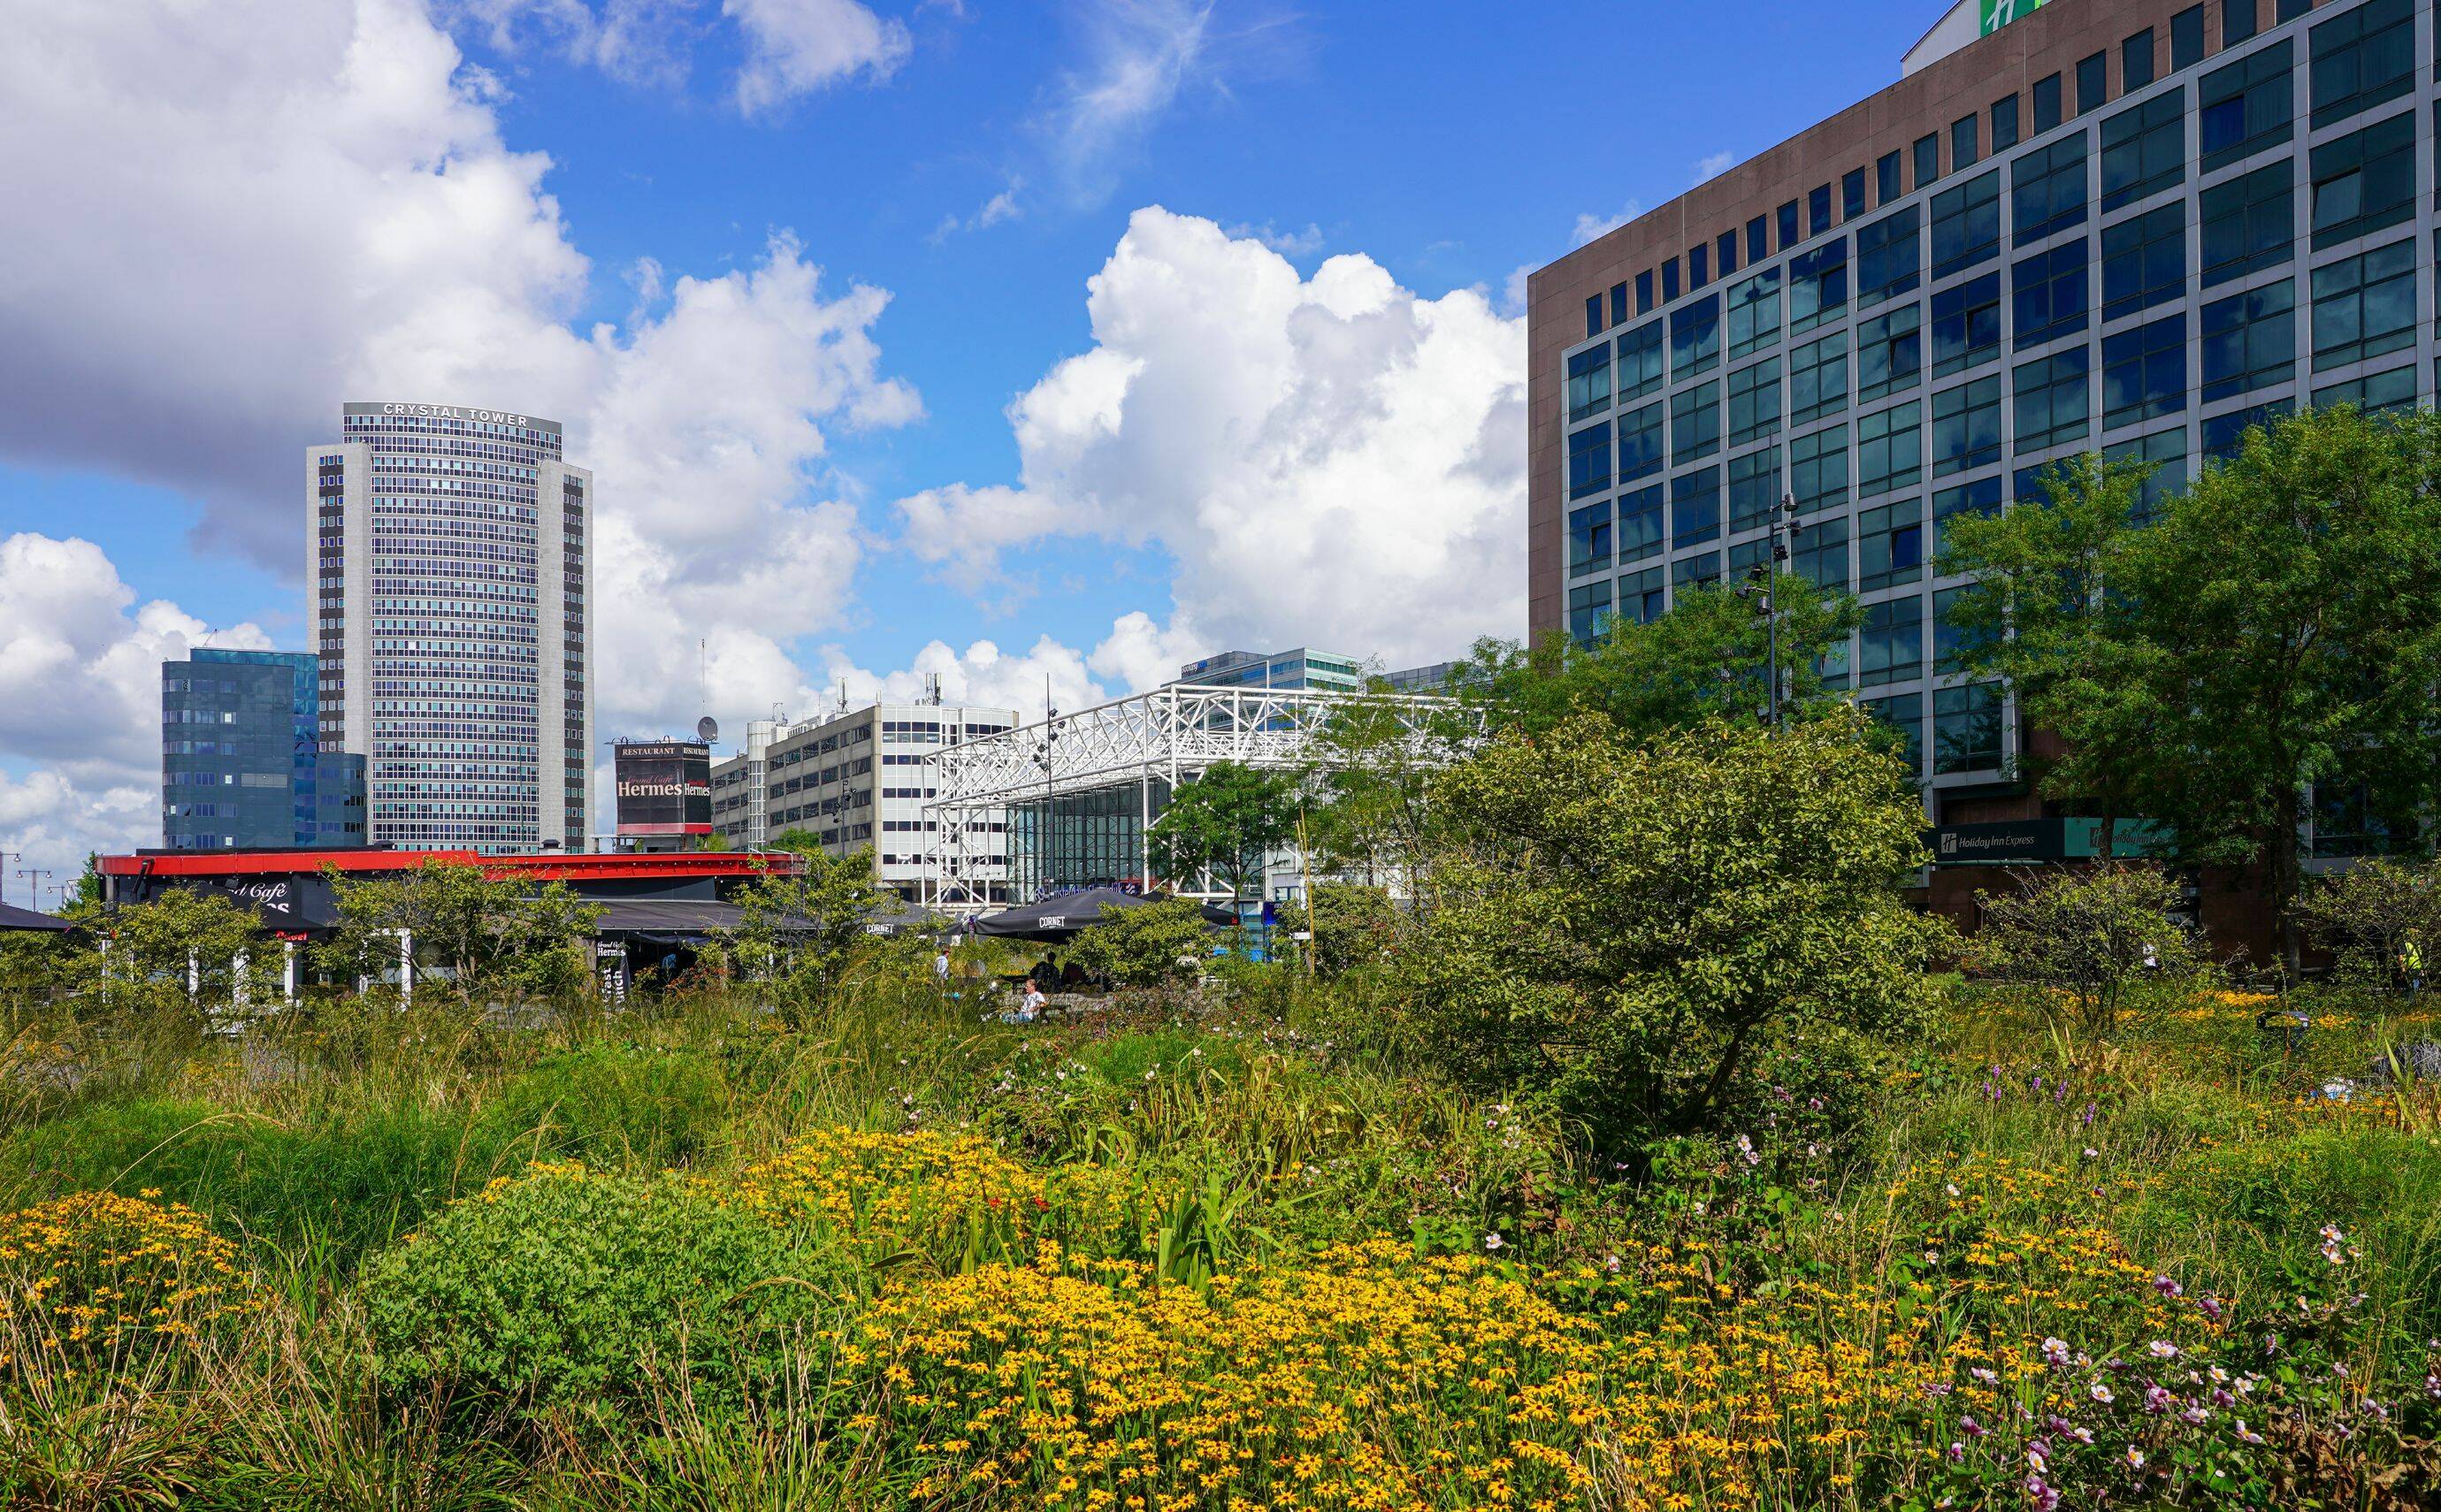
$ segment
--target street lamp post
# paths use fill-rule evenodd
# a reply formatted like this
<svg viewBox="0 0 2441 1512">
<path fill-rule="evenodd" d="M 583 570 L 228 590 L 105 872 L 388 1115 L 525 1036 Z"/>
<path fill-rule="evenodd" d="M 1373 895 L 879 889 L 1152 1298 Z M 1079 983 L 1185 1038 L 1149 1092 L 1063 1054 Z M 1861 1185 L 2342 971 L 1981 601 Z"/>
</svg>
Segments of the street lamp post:
<svg viewBox="0 0 2441 1512">
<path fill-rule="evenodd" d="M 1742 596 L 1756 600 L 1767 624 L 1767 728 L 1777 733 L 1782 725 L 1782 680 L 1781 667 L 1779 628 L 1781 610 L 1777 598 L 1778 582 L 1791 557 L 1797 513 L 1792 496 L 1785 494 L 1771 512 L 1769 525 L 1770 556 L 1767 564 L 1759 564 L 1749 571 L 1749 583 L 1740 590 Z"/>
<path fill-rule="evenodd" d="M 1045 894 L 1049 882 L 1048 869 L 1053 800 L 1053 786 L 1056 747 L 1059 735 L 1057 708 L 1052 699 L 1049 678 L 1045 677 L 1045 718 L 1042 737 L 1035 744 L 1032 760 L 1042 770 L 1044 783 L 1044 801 L 1036 837 L 1037 863 L 1037 900 Z"/>
<path fill-rule="evenodd" d="M 0 851 L 0 904 L 5 904 L 5 871 L 7 861 L 24 859 L 23 854 Z M 39 897 L 35 901 L 39 907 Z"/>
</svg>

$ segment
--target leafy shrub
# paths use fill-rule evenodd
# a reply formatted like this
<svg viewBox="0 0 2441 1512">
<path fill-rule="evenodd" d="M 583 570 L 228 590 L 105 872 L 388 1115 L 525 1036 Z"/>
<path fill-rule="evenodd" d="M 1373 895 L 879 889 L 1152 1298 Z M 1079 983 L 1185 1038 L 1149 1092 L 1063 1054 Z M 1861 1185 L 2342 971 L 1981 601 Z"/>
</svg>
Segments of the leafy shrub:
<svg viewBox="0 0 2441 1512">
<path fill-rule="evenodd" d="M 804 1350 L 813 1347 L 831 1298 L 846 1288 L 840 1265 L 791 1244 L 782 1231 L 681 1178 L 606 1176 L 570 1163 L 535 1166 L 451 1207 L 368 1267 L 363 1285 L 381 1383 L 393 1392 L 532 1408 L 586 1400 L 633 1404 L 654 1387 L 683 1388 L 699 1403 L 733 1407 L 781 1380 Z"/>
<path fill-rule="evenodd" d="M 595 1043 L 551 1057 L 509 1085 L 483 1116 L 489 1128 L 505 1143 L 533 1135 L 535 1154 L 601 1165 L 626 1163 L 652 1168 L 694 1161 L 704 1153 L 727 1113 L 730 1088 L 719 1066 L 696 1051 Z"/>
<path fill-rule="evenodd" d="M 1149 986 L 1195 978 L 1208 953 L 1206 932 L 1200 904 L 1188 899 L 1165 899 L 1126 909 L 1080 931 L 1063 954 L 1093 975 L 1127 986 Z"/>
<path fill-rule="evenodd" d="M 1328 981 L 1383 961 L 1394 945 L 1399 919 L 1397 911 L 1385 889 L 1339 883 L 1324 883 L 1313 887 L 1311 899 L 1314 965 L 1316 975 Z"/>
</svg>

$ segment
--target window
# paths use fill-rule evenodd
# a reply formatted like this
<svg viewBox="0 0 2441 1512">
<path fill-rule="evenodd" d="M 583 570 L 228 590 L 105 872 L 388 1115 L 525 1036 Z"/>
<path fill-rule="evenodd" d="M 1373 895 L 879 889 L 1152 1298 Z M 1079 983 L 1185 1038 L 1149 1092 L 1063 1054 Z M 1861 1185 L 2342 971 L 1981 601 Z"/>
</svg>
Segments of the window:
<svg viewBox="0 0 2441 1512">
<path fill-rule="evenodd" d="M 1721 473 L 1719 467 L 1707 467 L 1691 474 L 1683 475 L 1672 480 L 1672 545 L 1673 549 L 1717 540 L 1721 532 Z"/>
<path fill-rule="evenodd" d="M 1674 300 L 1680 296 L 1679 267 L 1676 258 L 1664 260 L 1660 269 L 1662 303 L 1667 304 Z"/>
<path fill-rule="evenodd" d="M 2139 487 L 2135 516 L 2141 520 L 2152 517 L 2164 500 L 2184 491 L 2186 480 L 2186 435 L 2182 427 L 2120 441 L 2103 449 L 2105 461 L 2133 461 L 2150 464 L 2154 470 Z"/>
<path fill-rule="evenodd" d="M 1622 566 L 1657 555 L 1663 550 L 1663 488 L 1657 483 L 1645 488 L 1620 495 L 1618 500 L 1617 548 L 1618 559 Z"/>
<path fill-rule="evenodd" d="M 1831 212 L 1831 192 L 1829 185 L 1822 185 L 1809 191 L 1807 198 L 1807 211 L 1808 236 L 1817 235 L 1828 230 L 1832 225 Z"/>
<path fill-rule="evenodd" d="M 1915 140 L 1912 149 L 1915 187 L 1920 189 L 1936 181 L 1941 174 L 1938 134 L 1928 134 Z"/>
<path fill-rule="evenodd" d="M 2185 206 L 2173 202 L 2102 230 L 2102 319 L 2110 321 L 2180 297 L 2184 291 L 2185 253 L 2184 243 Z"/>
<path fill-rule="evenodd" d="M 1890 729 L 1898 736 L 1895 751 L 1905 767 L 1909 782 L 1921 782 L 1924 757 L 1923 699 L 1919 692 L 1861 700 L 1863 709 L 1875 723 Z"/>
<path fill-rule="evenodd" d="M 1847 496 L 1848 474 L 1848 430 L 1844 424 L 1793 440 L 1789 444 L 1790 475 L 1790 495 L 1797 509 L 1801 513 L 1845 504 Z"/>
<path fill-rule="evenodd" d="M 1936 690 L 1932 693 L 1933 721 L 1933 770 L 1936 775 L 1998 769 L 2006 765 L 2004 703 L 1999 684 L 1985 683 Z"/>
<path fill-rule="evenodd" d="M 1610 618 L 1612 585 L 1608 580 L 1572 586 L 1569 590 L 1569 633 L 1581 644 L 1590 644 L 1601 638 L 1607 628 Z"/>
<path fill-rule="evenodd" d="M 1863 214 L 1867 207 L 1867 182 L 1864 169 L 1855 169 L 1843 175 L 1841 186 L 1841 219 L 1852 220 Z"/>
<path fill-rule="evenodd" d="M 2037 136 L 2058 126 L 2062 119 L 2062 79 L 2055 73 L 2036 81 L 2033 88 L 2033 133 Z"/>
<path fill-rule="evenodd" d="M 1849 553 L 1848 549 L 1849 517 L 1842 513 L 1792 531 L 1790 570 L 1825 590 L 1844 592 L 1850 589 Z"/>
<path fill-rule="evenodd" d="M 2107 55 L 2106 51 L 2093 54 L 2080 61 L 2076 66 L 2076 114 L 2082 115 L 2096 109 L 2107 101 Z"/>
<path fill-rule="evenodd" d="M 1716 549 L 1674 561 L 1671 567 L 1673 596 L 1682 602 L 1685 593 L 1719 583 L 1722 575 L 1722 556 Z"/>
<path fill-rule="evenodd" d="M 1570 495 L 1574 499 L 1608 487 L 1611 481 L 1610 426 L 1604 423 L 1572 433 L 1569 438 L 1569 463 Z"/>
<path fill-rule="evenodd" d="M 2020 350 L 2086 329 L 2088 318 L 2088 245 L 2081 239 L 2016 261 L 2014 270 L 2014 346 Z"/>
<path fill-rule="evenodd" d="M 1759 528 L 1767 523 L 1772 508 L 1780 496 L 1780 448 L 1772 445 L 1730 459 L 1727 465 L 1727 487 L 1729 529 L 1737 532 Z"/>
<path fill-rule="evenodd" d="M 2203 77 L 2199 91 L 2199 133 L 2200 171 L 2207 172 L 2251 153 L 2289 140 L 2292 132 L 2291 47 L 2286 39 Z"/>
<path fill-rule="evenodd" d="M 2086 196 L 2086 136 L 2081 133 L 2022 155 L 2012 167 L 2014 234 L 2020 243 L 2033 241 L 2083 223 L 2088 211 Z"/>
<path fill-rule="evenodd" d="M 2171 68 L 2173 72 L 2184 70 L 2200 62 L 2204 55 L 2204 8 L 2199 4 L 2176 13 L 2171 19 Z"/>
<path fill-rule="evenodd" d="M 1780 270 L 1775 267 L 1758 273 L 1727 290 L 1727 357 L 1736 359 L 1779 341 L 1781 322 Z"/>
<path fill-rule="evenodd" d="M 2080 346 L 2014 369 L 2015 450 L 2019 455 L 2081 440 L 2088 434 L 2089 350 Z"/>
<path fill-rule="evenodd" d="M 1657 319 L 1617 337 L 1615 398 L 1622 403 L 1657 390 L 1663 384 L 1663 323 Z"/>
<path fill-rule="evenodd" d="M 1734 447 L 1778 432 L 1781 422 L 1781 371 L 1779 359 L 1775 356 L 1728 374 L 1727 390 L 1728 442 Z"/>
<path fill-rule="evenodd" d="M 1996 272 L 1933 295 L 1931 301 L 1933 376 L 1947 376 L 1998 355 L 2000 330 L 1999 308 L 1999 275 Z"/>
<path fill-rule="evenodd" d="M 1720 356 L 1720 297 L 1714 294 L 1673 312 L 1670 317 L 1672 351 L 1671 381 L 1679 382 L 1716 367 Z"/>
<path fill-rule="evenodd" d="M 1905 189 L 1903 178 L 1903 156 L 1897 150 L 1882 154 L 1877 160 L 1875 169 L 1876 178 L 1877 203 L 1885 205 L 1892 203 L 1903 196 Z"/>
<path fill-rule="evenodd" d="M 1861 513 L 1858 527 L 1859 591 L 1866 593 L 1921 580 L 1925 563 L 1924 501 L 1915 498 Z"/>
<path fill-rule="evenodd" d="M 1596 295 L 1587 297 L 1585 301 L 1585 335 L 1589 338 L 1600 334 L 1605 328 L 1603 324 L 1603 305 L 1601 296 Z"/>
<path fill-rule="evenodd" d="M 2414 66 L 2414 0 L 2368 0 L 2363 4 L 2310 28 L 2311 125 L 2317 129 L 2408 93 Z"/>
<path fill-rule="evenodd" d="M 1671 397 L 1671 440 L 1673 463 L 1680 463 L 1711 454 L 1719 448 L 1721 431 L 1720 383 L 1716 380 L 1688 390 L 1673 391 Z"/>
<path fill-rule="evenodd" d="M 2412 238 L 2315 268 L 2311 275 L 2312 369 L 2318 372 L 2414 345 L 2417 293 L 2415 243 Z"/>
<path fill-rule="evenodd" d="M 1578 353 L 1567 360 L 1567 394 L 1570 423 L 1580 421 L 1606 407 L 1610 401 L 1610 350 L 1606 344 Z"/>
<path fill-rule="evenodd" d="M 2257 0 L 2221 0 L 2223 47 L 2228 47 L 2251 38 L 2257 33 L 2256 13 Z"/>
<path fill-rule="evenodd" d="M 2288 382 L 2293 377 L 2295 354 L 2294 279 L 2284 280 L 2202 305 L 2199 315 L 2200 330 L 2201 401 L 2210 404 L 2256 388 Z"/>
<path fill-rule="evenodd" d="M 1791 334 L 1799 333 L 1838 315 L 1847 304 L 1847 245 L 1845 237 L 1793 258 L 1788 265 L 1788 329 Z"/>
<path fill-rule="evenodd" d="M 2404 222 L 2412 214 L 2414 192 L 2414 117 L 2412 112 L 2398 115 L 2314 149 L 2311 155 L 2312 189 L 2311 230 L 2317 250 Z"/>
<path fill-rule="evenodd" d="M 1777 211 L 1779 247 L 1783 253 L 1794 246 L 1801 238 L 1799 224 L 1799 207 L 1797 201 L 1783 203 Z"/>
<path fill-rule="evenodd" d="M 1759 214 L 1748 221 L 1745 229 L 1745 254 L 1747 263 L 1759 262 L 1769 256 L 1767 217 Z"/>
<path fill-rule="evenodd" d="M 1716 240 L 1716 254 L 1721 275 L 1726 279 L 1739 268 L 1738 242 L 1737 232 L 1730 230 L 1720 234 Z"/>
<path fill-rule="evenodd" d="M 1994 102 L 1990 110 L 1992 128 L 1991 133 L 1993 151 L 1998 153 L 2015 146 L 2019 139 L 2018 99 L 2014 95 Z"/>
<path fill-rule="evenodd" d="M 2186 337 L 2184 314 L 2175 314 L 2103 338 L 2103 422 L 2105 431 L 2183 411 L 2186 404 Z"/>
<path fill-rule="evenodd" d="M 2368 416 L 2414 407 L 2416 397 L 2415 369 L 2411 366 L 2316 388 L 2312 397 L 2315 407 L 2328 407 L 2343 404 L 2353 405 Z"/>
<path fill-rule="evenodd" d="M 2255 429 L 2269 427 L 2274 421 L 2293 413 L 2294 402 L 2285 398 L 2204 419 L 2202 425 L 2202 441 L 2206 462 L 2233 460 L 2242 449 L 2247 434 Z"/>
<path fill-rule="evenodd" d="M 2285 158 L 2202 190 L 2199 202 L 2202 281 L 2205 287 L 2290 261 L 2294 237 L 2292 164 Z"/>
<path fill-rule="evenodd" d="M 1663 469 L 1665 453 L 1663 426 L 1664 405 L 1657 400 L 1636 409 L 1620 411 L 1617 423 L 1618 480 L 1624 482 L 1653 475 Z"/>
<path fill-rule="evenodd" d="M 1865 607 L 1858 682 L 1862 688 L 1915 679 L 1924 675 L 1924 601 L 1922 595 L 1910 595 Z"/>
<path fill-rule="evenodd" d="M 2122 46 L 2122 93 L 2131 93 L 2150 85 L 2155 80 L 2155 39 L 2151 28 L 2146 28 L 2124 40 Z"/>
<path fill-rule="evenodd" d="M 2106 213 L 2184 181 L 2184 90 L 2174 89 L 2105 120 L 2100 127 L 2102 209 Z"/>
<path fill-rule="evenodd" d="M 1939 279 L 1962 270 L 1997 256 L 1999 241 L 1999 171 L 1997 168 L 1962 185 L 1934 196 L 1931 202 L 1931 277 Z"/>
<path fill-rule="evenodd" d="M 1932 477 L 1937 477 L 1997 462 L 2000 455 L 2000 380 L 1997 373 L 1934 395 L 1931 439 Z"/>
<path fill-rule="evenodd" d="M 1857 233 L 1856 303 L 1860 311 L 1914 290 L 1919 285 L 1921 269 L 1920 206 L 1911 205 L 1861 228 Z"/>
<path fill-rule="evenodd" d="M 1856 424 L 1855 465 L 1859 496 L 1868 496 L 1915 483 L 1922 477 L 1922 451 L 1921 401 L 1912 401 L 1859 419 Z"/>
<path fill-rule="evenodd" d="M 2312 8 L 2315 0 L 2275 0 L 2275 24 L 2285 23 L 2306 14 Z"/>
<path fill-rule="evenodd" d="M 1989 517 L 1999 513 L 2001 499 L 2001 478 L 1994 477 L 1938 491 L 1932 495 L 1932 510 L 1935 557 L 1947 548 L 1946 532 L 1950 519 L 1969 514 Z"/>
<path fill-rule="evenodd" d="M 1857 401 L 1864 404 L 1917 383 L 1922 369 L 1921 307 L 1912 303 L 1859 324 L 1856 329 Z"/>
<path fill-rule="evenodd" d="M 1569 516 L 1569 572 L 1572 577 L 1607 569 L 1612 561 L 1612 506 L 1607 500 L 1572 510 Z"/>
<path fill-rule="evenodd" d="M 1970 115 L 1953 121 L 1950 130 L 1950 152 L 1952 171 L 1960 171 L 1977 162 L 1980 158 L 1979 133 L 1980 121 L 1978 116 Z"/>
<path fill-rule="evenodd" d="M 1654 273 L 1649 269 L 1637 273 L 1635 279 L 1636 313 L 1639 316 L 1650 312 L 1654 305 Z"/>
<path fill-rule="evenodd" d="M 1702 287 L 1709 281 L 1709 247 L 1699 243 L 1687 253 L 1690 291 Z"/>
<path fill-rule="evenodd" d="M 1848 333 L 1841 332 L 1792 350 L 1789 361 L 1788 421 L 1793 425 L 1803 424 L 1846 409 Z"/>
<path fill-rule="evenodd" d="M 1649 624 L 1661 616 L 1666 606 L 1664 571 L 1657 567 L 1618 578 L 1618 617 L 1636 623 Z"/>
</svg>

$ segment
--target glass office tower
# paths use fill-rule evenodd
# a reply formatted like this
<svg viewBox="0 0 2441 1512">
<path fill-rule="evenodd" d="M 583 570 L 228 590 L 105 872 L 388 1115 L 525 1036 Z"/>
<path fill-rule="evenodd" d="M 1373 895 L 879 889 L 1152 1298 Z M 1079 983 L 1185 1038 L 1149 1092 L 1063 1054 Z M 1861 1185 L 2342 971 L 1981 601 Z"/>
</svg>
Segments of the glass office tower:
<svg viewBox="0 0 2441 1512">
<path fill-rule="evenodd" d="M 2165 494 L 2239 446 L 2248 427 L 2305 405 L 2412 406 L 2434 394 L 2435 346 L 2426 269 L 2434 267 L 2435 12 L 2416 0 L 2061 0 L 2005 18 L 1963 0 L 1915 47 L 1892 86 L 1558 261 L 1530 279 L 1529 618 L 1533 634 L 1594 637 L 1613 619 L 1650 620 L 1696 585 L 1740 580 L 1768 557 L 1767 514 L 1785 495 L 1799 511 L 1792 568 L 1862 600 L 1864 624 L 1826 672 L 1908 739 L 1936 823 L 2008 819 L 2030 810 L 2001 779 L 2016 732 L 2002 691 L 1948 674 L 1949 609 L 1965 585 L 1934 571 L 1945 522 L 2038 495 L 2045 465 L 2088 451 L 2158 464 L 2150 488 Z"/>
<path fill-rule="evenodd" d="M 398 845 L 502 852 L 587 848 L 592 819 L 593 689 L 590 672 L 591 473 L 564 462 L 560 424 L 535 417 L 459 406 L 389 402 L 346 404 L 340 442 L 310 449 L 307 459 L 308 568 L 322 671 L 323 742 L 366 755 L 371 839 Z"/>
<path fill-rule="evenodd" d="M 318 694 L 319 658 L 310 654 L 202 649 L 184 661 L 165 662 L 162 671 L 164 846 L 172 849 L 229 849 L 362 845 L 366 838 L 364 759 L 322 748 Z"/>
</svg>

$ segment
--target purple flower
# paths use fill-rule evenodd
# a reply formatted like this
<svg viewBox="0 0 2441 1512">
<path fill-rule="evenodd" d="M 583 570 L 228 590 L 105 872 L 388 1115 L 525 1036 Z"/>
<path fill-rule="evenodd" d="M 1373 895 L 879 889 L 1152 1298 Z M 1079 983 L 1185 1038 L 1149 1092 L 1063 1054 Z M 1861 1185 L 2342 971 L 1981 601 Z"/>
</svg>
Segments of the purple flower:
<svg viewBox="0 0 2441 1512">
<path fill-rule="evenodd" d="M 2085 1105 L 2082 1115 L 2082 1126 L 2090 1127 L 2095 1121 L 2097 1114 L 2097 1107 L 2094 1103 L 2089 1102 Z"/>
<path fill-rule="evenodd" d="M 2143 1409 L 2147 1414 L 2156 1415 L 2168 1412 L 2177 1405 L 2176 1395 L 2157 1384 L 2147 1386 L 2143 1399 Z"/>
<path fill-rule="evenodd" d="M 2031 1504 L 2039 1512 L 2054 1512 L 2060 1503 L 2060 1494 L 2045 1483 L 2039 1473 L 2030 1473 L 2023 1485 Z"/>
<path fill-rule="evenodd" d="M 1962 1431 L 1970 1438 L 1980 1438 L 1988 1434 L 1988 1430 L 1982 1426 L 1970 1414 L 1962 1417 L 1960 1426 Z"/>
<path fill-rule="evenodd" d="M 1949 1444 L 1946 1453 L 1948 1460 L 1953 1464 L 1962 1463 L 1965 1456 L 1964 1446 L 1960 1441 L 1953 1441 Z"/>
<path fill-rule="evenodd" d="M 2153 1287 L 2158 1294 L 2165 1298 L 2177 1298 L 2183 1295 L 2183 1287 L 2177 1280 L 2165 1274 L 2158 1274 L 2153 1283 Z"/>
</svg>

